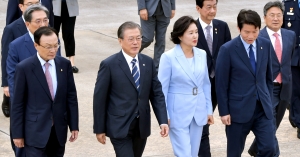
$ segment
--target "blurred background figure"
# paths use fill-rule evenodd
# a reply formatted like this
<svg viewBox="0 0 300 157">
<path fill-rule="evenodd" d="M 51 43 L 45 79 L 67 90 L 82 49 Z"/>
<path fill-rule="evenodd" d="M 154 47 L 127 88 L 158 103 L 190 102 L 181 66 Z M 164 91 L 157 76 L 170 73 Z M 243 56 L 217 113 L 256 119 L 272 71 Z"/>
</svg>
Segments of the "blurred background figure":
<svg viewBox="0 0 300 157">
<path fill-rule="evenodd" d="M 76 0 L 53 0 L 54 23 L 54 27 L 58 32 L 59 34 L 60 30 L 60 26 L 62 30 L 62 36 L 64 43 L 66 55 L 69 59 L 71 63 L 72 67 L 73 73 L 78 73 L 79 69 L 76 67 L 74 62 L 75 58 L 75 42 L 74 33 L 76 18 L 79 14 L 79 8 L 78 1 Z"/>
</svg>

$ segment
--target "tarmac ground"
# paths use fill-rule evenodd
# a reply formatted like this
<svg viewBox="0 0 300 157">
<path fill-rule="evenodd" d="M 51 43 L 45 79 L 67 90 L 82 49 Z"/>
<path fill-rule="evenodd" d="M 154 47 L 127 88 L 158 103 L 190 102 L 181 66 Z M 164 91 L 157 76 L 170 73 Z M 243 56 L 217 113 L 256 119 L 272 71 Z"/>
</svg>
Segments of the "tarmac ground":
<svg viewBox="0 0 300 157">
<path fill-rule="evenodd" d="M 79 73 L 74 74 L 78 94 L 80 121 L 80 127 L 79 138 L 73 143 L 67 142 L 65 154 L 66 157 L 80 157 L 84 156 L 93 157 L 111 157 L 115 156 L 113 148 L 108 138 L 107 144 L 103 145 L 98 142 L 93 131 L 92 101 L 94 86 L 100 62 L 109 56 L 120 51 L 120 47 L 117 40 L 117 29 L 124 21 L 133 21 L 139 23 L 139 18 L 137 8 L 137 1 L 133 0 L 79 0 L 80 10 L 80 14 L 77 18 L 75 31 L 76 49 L 76 65 L 79 69 Z M 240 9 L 246 8 L 257 11 L 262 17 L 263 7 L 268 0 L 253 0 L 249 1 L 243 0 L 224 0 L 219 1 L 217 18 L 227 22 L 230 28 L 233 39 L 238 35 L 238 31 L 236 27 L 236 17 Z M 279 142 L 281 153 L 281 157 L 299 157 L 298 153 L 300 146 L 300 140 L 297 138 L 296 129 L 291 127 L 288 120 L 288 112 L 287 110 L 285 116 L 277 132 L 277 137 Z M 159 126 L 152 111 L 152 133 L 148 140 L 143 156 L 146 157 L 173 157 L 173 153 L 169 138 L 161 138 L 159 132 Z M 215 124 L 210 127 L 210 133 L 211 152 L 213 157 L 226 157 L 226 141 L 225 128 L 218 115 L 217 108 L 214 114 Z M 196 11 L 194 0 L 176 0 L 176 15 L 171 21 L 167 31 L 166 40 L 166 50 L 171 49 L 174 45 L 169 39 L 174 22 L 180 17 L 184 15 L 189 15 L 195 18 L 200 17 Z M 4 117 L 0 112 L 0 157 L 10 157 L 14 156 L 13 152 L 10 145 L 9 134 L 9 118 Z M 7 0 L 0 0 L 0 29 L 1 35 L 5 26 Z M 254 137 L 251 132 L 247 139 L 244 151 L 242 157 L 249 157 L 247 151 Z M 141 53 L 153 56 L 153 43 Z M 62 54 L 64 55 L 64 47 L 62 43 Z M 1 104 L 3 91 L 0 90 L 1 99 Z"/>
</svg>

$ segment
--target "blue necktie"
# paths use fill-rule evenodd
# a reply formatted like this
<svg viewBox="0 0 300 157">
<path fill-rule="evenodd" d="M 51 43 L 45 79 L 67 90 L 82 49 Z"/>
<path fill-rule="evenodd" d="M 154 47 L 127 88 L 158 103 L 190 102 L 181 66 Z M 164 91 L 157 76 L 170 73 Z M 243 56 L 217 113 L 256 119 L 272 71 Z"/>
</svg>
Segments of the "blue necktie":
<svg viewBox="0 0 300 157">
<path fill-rule="evenodd" d="M 250 44 L 249 49 L 249 56 L 250 62 L 254 72 L 255 75 L 256 72 L 256 63 L 253 50 L 252 48 L 253 46 L 254 45 Z"/>
<path fill-rule="evenodd" d="M 140 83 L 139 81 L 140 77 L 139 71 L 137 66 L 136 63 L 136 61 L 138 60 L 134 59 L 131 61 L 132 65 L 132 75 L 134 79 L 134 81 L 136 85 L 137 90 L 139 91 Z"/>
</svg>

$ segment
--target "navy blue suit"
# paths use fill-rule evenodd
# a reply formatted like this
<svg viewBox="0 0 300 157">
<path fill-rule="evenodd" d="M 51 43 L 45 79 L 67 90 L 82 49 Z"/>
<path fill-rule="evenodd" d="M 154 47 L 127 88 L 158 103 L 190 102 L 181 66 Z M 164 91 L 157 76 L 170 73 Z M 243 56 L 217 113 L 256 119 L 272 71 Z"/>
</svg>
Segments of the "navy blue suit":
<svg viewBox="0 0 300 157">
<path fill-rule="evenodd" d="M 290 0 L 285 0 L 284 3 L 285 8 L 284 15 L 284 19 L 282 27 L 293 31 L 296 33 L 296 45 L 295 50 L 293 54 L 291 66 L 292 66 L 292 78 L 293 82 L 292 89 L 292 95 L 289 113 L 289 116 L 290 120 L 294 122 L 297 127 L 299 132 L 300 124 L 300 81 L 299 83 L 300 77 L 300 69 L 299 65 L 300 53 L 300 23 L 300 11 L 298 3 L 298 1 Z"/>
<path fill-rule="evenodd" d="M 36 54 L 19 63 L 16 67 L 14 93 L 14 95 L 12 103 L 11 118 L 12 139 L 20 138 L 24 138 L 25 142 L 25 151 L 27 145 L 33 147 L 42 148 L 46 147 L 50 134 L 52 125 L 55 126 L 56 135 L 60 146 L 64 146 L 66 142 L 67 138 L 68 126 L 71 131 L 78 130 L 78 106 L 76 89 L 70 62 L 66 59 L 62 57 L 56 56 L 54 60 L 56 68 L 57 82 L 57 88 L 54 100 L 52 99 L 45 75 L 40 62 Z"/>
<path fill-rule="evenodd" d="M 6 25 L 7 25 L 11 23 L 17 19 L 22 16 L 22 13 L 18 5 L 19 5 L 19 0 L 9 0 L 8 3 L 7 8 L 6 21 Z M 53 7 L 52 0 L 41 0 L 42 5 L 46 7 L 48 9 L 49 13 L 49 22 L 50 26 L 54 27 L 54 20 Z"/>
<path fill-rule="evenodd" d="M 231 36 L 229 28 L 226 22 L 217 19 L 213 19 L 212 22 L 213 28 L 213 45 L 212 49 L 213 51 L 212 55 L 208 47 L 204 32 L 198 18 L 197 22 L 198 32 L 198 42 L 196 47 L 205 50 L 207 55 L 207 64 L 209 75 L 214 71 L 215 71 L 216 61 L 218 55 L 219 49 L 223 44 L 231 40 Z M 203 131 L 200 146 L 199 153 L 199 157 L 210 157 L 211 155 L 210 151 L 209 136 L 209 125 L 205 125 L 203 128 Z M 211 96 L 213 111 L 214 111 L 217 105 L 217 101 L 215 87 L 215 77 L 208 77 L 210 78 L 211 86 Z"/>
<path fill-rule="evenodd" d="M 227 145 L 227 156 L 232 157 L 236 157 L 241 156 L 244 148 L 246 138 L 251 129 L 258 140 L 258 152 L 257 157 L 265 157 L 273 156 L 275 151 L 274 142 L 274 134 L 269 134 L 274 131 L 273 118 L 272 91 L 273 93 L 273 80 L 271 52 L 272 46 L 270 42 L 266 39 L 259 37 L 256 40 L 256 68 L 255 73 L 252 67 L 246 50 L 240 36 L 239 36 L 224 44 L 220 49 L 217 60 L 216 67 L 216 88 L 219 112 L 220 116 L 230 115 L 231 119 L 231 125 L 226 125 Z"/>
<path fill-rule="evenodd" d="M 6 65 L 7 65 L 6 69 L 8 76 L 7 78 L 10 91 L 9 90 L 11 99 L 13 99 L 14 93 L 14 80 L 15 68 L 18 63 L 27 58 L 36 54 L 37 54 L 37 50 L 35 49 L 34 44 L 29 34 L 29 32 L 27 33 L 10 43 L 9 47 L 9 51 L 8 56 L 6 61 Z M 60 49 L 58 49 L 57 56 L 61 56 Z"/>
</svg>

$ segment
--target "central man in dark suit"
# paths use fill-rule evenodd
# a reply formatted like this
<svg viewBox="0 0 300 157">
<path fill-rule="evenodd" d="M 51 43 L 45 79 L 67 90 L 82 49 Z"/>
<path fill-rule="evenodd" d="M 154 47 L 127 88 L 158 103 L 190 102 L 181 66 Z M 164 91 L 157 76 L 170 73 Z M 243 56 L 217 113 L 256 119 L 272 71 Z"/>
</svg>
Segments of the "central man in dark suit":
<svg viewBox="0 0 300 157">
<path fill-rule="evenodd" d="M 147 138 L 150 134 L 150 109 L 149 99 L 151 101 L 152 107 L 161 129 L 161 136 L 164 137 L 168 136 L 168 125 L 166 106 L 161 84 L 157 78 L 156 69 L 153 60 L 149 57 L 139 53 L 142 38 L 141 29 L 139 25 L 133 22 L 125 22 L 118 28 L 118 40 L 122 48 L 120 52 L 113 55 L 102 61 L 99 69 L 94 92 L 93 108 L 94 114 L 94 132 L 99 142 L 105 144 L 106 140 L 106 136 L 110 137 L 111 142 L 113 145 L 117 157 L 141 157 L 145 147 Z"/>
<path fill-rule="evenodd" d="M 257 142 L 258 152 L 256 157 L 273 157 L 275 152 L 274 142 L 275 137 L 274 131 L 272 98 L 273 86 L 272 60 L 271 56 L 272 46 L 270 41 L 262 37 L 258 37 L 261 25 L 261 19 L 257 12 L 250 10 L 241 10 L 238 15 L 237 20 L 237 24 L 240 32 L 239 36 L 221 46 L 216 63 L 216 88 L 219 112 L 223 124 L 226 125 L 227 147 L 227 157 L 240 157 L 244 148 L 246 138 L 250 131 L 254 132 Z"/>
<path fill-rule="evenodd" d="M 231 36 L 229 28 L 226 22 L 216 19 L 214 19 L 216 15 L 217 11 L 217 6 L 218 0 L 196 0 L 196 9 L 200 16 L 197 21 L 198 33 L 198 40 L 197 47 L 206 51 L 207 64 L 209 75 L 211 86 L 211 93 L 212 107 L 214 112 L 217 105 L 217 100 L 215 88 L 215 67 L 219 49 L 224 43 L 231 40 Z M 203 127 L 203 131 L 198 156 L 201 157 L 211 157 L 209 138 L 209 123 Z"/>
</svg>

